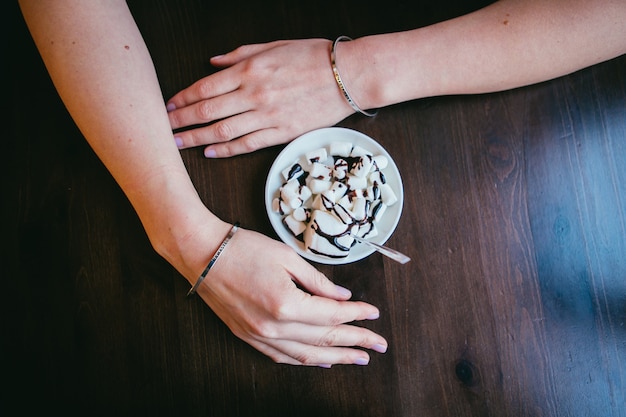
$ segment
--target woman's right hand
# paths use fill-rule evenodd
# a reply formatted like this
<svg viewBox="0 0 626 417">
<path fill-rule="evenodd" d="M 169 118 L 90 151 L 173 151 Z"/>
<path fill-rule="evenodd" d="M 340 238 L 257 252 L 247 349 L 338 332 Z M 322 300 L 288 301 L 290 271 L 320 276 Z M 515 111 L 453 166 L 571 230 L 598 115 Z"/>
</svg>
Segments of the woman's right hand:
<svg viewBox="0 0 626 417">
<path fill-rule="evenodd" d="M 196 292 L 231 330 L 237 336 L 278 363 L 328 367 L 334 364 L 368 364 L 369 356 L 361 347 L 383 353 L 387 350 L 387 340 L 370 330 L 350 324 L 355 321 L 378 319 L 379 313 L 377 308 L 365 302 L 349 301 L 350 291 L 334 284 L 287 245 L 256 232 L 240 228 L 233 236 Z M 189 221 L 181 222 L 178 216 L 176 227 L 147 228 L 156 248 L 193 285 L 232 226 L 207 212 L 199 213 L 192 210 L 187 212 Z M 166 230 L 174 231 L 174 235 L 163 235 Z M 185 234 L 185 224 L 191 226 Z"/>
<path fill-rule="evenodd" d="M 255 232 L 240 229 L 232 238 L 198 290 L 200 296 L 226 324 L 234 334 L 277 362 L 298 365 L 314 365 L 328 367 L 334 364 L 355 364 L 364 365 L 369 362 L 369 355 L 358 347 L 370 349 L 383 353 L 387 348 L 386 340 L 370 330 L 346 323 L 379 318 L 378 308 L 364 302 L 347 301 L 352 294 L 344 288 L 338 287 L 286 245 Z"/>
</svg>

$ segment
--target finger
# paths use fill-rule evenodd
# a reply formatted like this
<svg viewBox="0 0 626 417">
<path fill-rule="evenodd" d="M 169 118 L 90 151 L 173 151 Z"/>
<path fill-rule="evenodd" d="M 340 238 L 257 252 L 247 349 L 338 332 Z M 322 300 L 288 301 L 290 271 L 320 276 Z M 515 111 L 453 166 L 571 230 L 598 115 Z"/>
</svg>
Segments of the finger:
<svg viewBox="0 0 626 417">
<path fill-rule="evenodd" d="M 293 139 L 293 135 L 285 132 L 285 130 L 276 128 L 265 128 L 244 135 L 235 139 L 229 141 L 213 144 L 207 147 L 204 152 L 205 157 L 210 158 L 224 158 L 252 152 L 264 148 L 288 142 Z"/>
<path fill-rule="evenodd" d="M 215 56 L 210 59 L 211 64 L 218 67 L 224 67 L 231 66 L 252 56 L 273 48 L 285 42 L 280 41 L 271 42 L 258 44 L 243 45 L 228 53 L 227 54 Z"/>
<path fill-rule="evenodd" d="M 337 286 L 315 267 L 299 258 L 286 265 L 288 272 L 292 275 L 292 279 L 302 287 L 312 294 L 324 297 L 340 300 L 350 299 L 339 293 L 347 294 L 342 288 Z"/>
<path fill-rule="evenodd" d="M 366 352 L 357 349 L 347 348 L 333 348 L 312 346 L 291 341 L 272 341 L 269 343 L 275 343 L 275 347 L 270 344 L 256 340 L 247 340 L 243 339 L 256 349 L 267 356 L 276 363 L 280 363 L 292 365 L 317 366 L 325 368 L 329 368 L 333 365 L 338 364 L 347 364 L 368 365 L 370 358 Z"/>
<path fill-rule="evenodd" d="M 187 148 L 201 145 L 224 144 L 219 146 L 214 145 L 211 149 L 215 149 L 215 153 L 205 152 L 206 157 L 226 157 L 251 152 L 269 146 L 280 143 L 280 139 L 284 137 L 276 132 L 271 126 L 266 125 L 269 119 L 257 116 L 257 111 L 248 111 L 219 121 L 210 125 L 175 133 L 179 148 Z M 237 143 L 230 143 L 233 139 L 237 139 Z"/>
<path fill-rule="evenodd" d="M 385 353 L 387 349 L 387 342 L 383 337 L 368 329 L 362 327 L 351 325 L 325 326 L 320 326 L 297 322 L 276 324 L 276 332 L 273 332 L 266 327 L 264 335 L 258 335 L 264 343 L 272 344 L 272 340 L 289 340 L 301 343 L 307 345 L 325 347 L 359 347 L 373 350 L 381 353 Z"/>
<path fill-rule="evenodd" d="M 346 364 L 367 365 L 370 360 L 369 354 L 363 350 L 346 347 L 326 347 L 314 346 L 289 340 L 281 340 L 274 343 L 273 349 L 281 354 L 281 359 L 287 358 L 287 360 L 291 360 L 298 364 L 310 366 L 328 366 L 336 364 Z"/>
<path fill-rule="evenodd" d="M 187 104 L 183 107 L 168 112 L 170 124 L 173 130 L 185 127 L 207 123 L 250 110 L 250 106 L 245 99 L 245 95 L 240 94 L 237 90 L 229 93 Z"/>
<path fill-rule="evenodd" d="M 171 112 L 197 102 L 219 96 L 237 90 L 240 86 L 241 80 L 236 72 L 228 69 L 214 73 L 201 79 L 176 94 L 167 101 L 167 111 Z"/>
</svg>

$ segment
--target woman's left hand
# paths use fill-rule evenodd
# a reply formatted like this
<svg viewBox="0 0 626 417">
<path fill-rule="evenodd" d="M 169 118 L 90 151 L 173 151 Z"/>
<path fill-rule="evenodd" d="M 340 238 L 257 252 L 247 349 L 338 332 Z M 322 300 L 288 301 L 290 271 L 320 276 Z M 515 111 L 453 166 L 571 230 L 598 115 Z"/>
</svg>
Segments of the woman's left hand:
<svg viewBox="0 0 626 417">
<path fill-rule="evenodd" d="M 211 59 L 212 64 L 225 69 L 204 78 L 176 94 L 167 103 L 169 118 L 172 129 L 193 128 L 174 134 L 179 148 L 185 148 L 208 145 L 204 152 L 206 157 L 228 157 L 287 142 L 310 130 L 333 125 L 354 112 L 341 95 L 333 75 L 330 59 L 330 41 L 322 39 L 279 41 L 269 43 L 242 46 L 231 52 Z"/>
</svg>

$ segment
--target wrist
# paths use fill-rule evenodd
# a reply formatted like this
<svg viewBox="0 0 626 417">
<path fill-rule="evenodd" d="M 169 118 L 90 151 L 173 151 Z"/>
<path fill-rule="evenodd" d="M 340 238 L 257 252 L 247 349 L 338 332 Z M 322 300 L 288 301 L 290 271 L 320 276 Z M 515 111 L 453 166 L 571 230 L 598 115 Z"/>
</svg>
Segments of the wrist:
<svg viewBox="0 0 626 417">
<path fill-rule="evenodd" d="M 406 101 L 433 95 L 437 90 L 439 83 L 432 70 L 430 60 L 433 56 L 430 46 L 421 30 L 410 31 L 362 37 L 350 42 L 342 42 L 338 49 L 338 65 L 350 93 L 361 108 L 370 109 L 380 108 Z"/>
<path fill-rule="evenodd" d="M 382 67 L 381 57 L 377 47 L 376 37 L 365 37 L 349 41 L 338 42 L 335 51 L 337 68 L 340 73 L 345 87 L 351 97 L 359 108 L 365 110 L 377 109 L 390 104 L 387 95 L 387 87 L 385 83 L 385 71 Z"/>
<path fill-rule="evenodd" d="M 233 226 L 223 221 L 209 211 L 205 206 L 200 209 L 187 209 L 183 214 L 179 214 L 177 218 L 152 230 L 150 240 L 155 250 L 192 284 L 194 283 L 211 258 L 217 251 L 224 238 Z"/>
<path fill-rule="evenodd" d="M 171 264 L 190 281 L 195 279 L 215 251 L 231 226 L 217 217 L 204 205 L 186 174 L 179 176 L 171 172 L 164 175 L 157 175 L 147 180 L 142 188 L 130 193 L 129 197 L 140 219 L 154 250 Z"/>
</svg>

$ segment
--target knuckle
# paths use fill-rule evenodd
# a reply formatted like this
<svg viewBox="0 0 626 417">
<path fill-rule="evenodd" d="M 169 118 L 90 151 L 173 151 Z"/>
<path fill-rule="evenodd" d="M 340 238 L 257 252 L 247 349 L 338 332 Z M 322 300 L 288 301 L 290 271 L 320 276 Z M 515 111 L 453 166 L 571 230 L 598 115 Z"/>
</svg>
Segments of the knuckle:
<svg viewBox="0 0 626 417">
<path fill-rule="evenodd" d="M 295 360 L 304 365 L 315 365 L 319 363 L 320 363 L 320 361 L 318 357 L 311 349 L 307 349 L 295 355 L 294 358 Z"/>
<path fill-rule="evenodd" d="M 215 136 L 218 141 L 225 141 L 229 140 L 233 138 L 234 130 L 230 123 L 224 121 L 214 124 L 214 130 Z"/>
<path fill-rule="evenodd" d="M 254 90 L 250 96 L 252 101 L 257 107 L 264 106 L 268 106 L 275 101 L 276 93 L 273 89 L 267 88 L 265 83 Z M 272 109 L 268 109 L 267 111 L 272 118 L 273 116 Z"/>
<path fill-rule="evenodd" d="M 195 147 L 203 144 L 203 139 L 199 131 L 197 130 L 193 130 L 195 131 L 190 131 L 188 135 L 185 138 L 185 143 L 186 143 L 188 147 Z"/>
<path fill-rule="evenodd" d="M 279 322 L 289 321 L 293 315 L 293 309 L 291 305 L 287 303 L 281 303 L 274 306 L 270 311 L 271 317 L 275 320 Z"/>
<path fill-rule="evenodd" d="M 322 336 L 318 342 L 318 346 L 334 346 L 337 344 L 338 336 L 336 332 L 337 331 L 331 330 Z"/>
<path fill-rule="evenodd" d="M 207 100 L 203 100 L 197 107 L 197 116 L 201 119 L 199 120 L 207 121 L 212 120 L 213 115 L 215 114 L 215 110 L 214 106 L 211 101 Z"/>
<path fill-rule="evenodd" d="M 254 137 L 250 136 L 241 139 L 239 145 L 241 149 L 240 149 L 242 153 L 250 153 L 262 147 L 262 144 L 259 143 L 259 140 Z"/>
<path fill-rule="evenodd" d="M 256 338 L 269 339 L 276 339 L 280 336 L 275 326 L 270 322 L 263 320 L 256 320 L 256 321 L 249 323 L 250 331 Z"/>
<path fill-rule="evenodd" d="M 214 91 L 215 91 L 215 86 L 213 82 L 208 78 L 204 78 L 206 79 L 201 80 L 195 85 L 196 89 L 196 95 L 202 98 L 204 98 L 212 96 Z"/>
<path fill-rule="evenodd" d="M 218 145 L 214 147 L 214 148 L 219 156 L 223 158 L 228 158 L 233 156 L 236 154 L 234 150 L 227 144 L 222 144 L 224 145 Z"/>
</svg>

